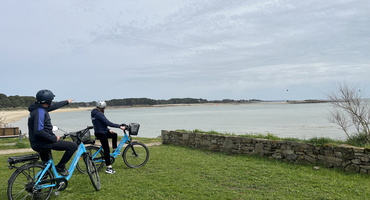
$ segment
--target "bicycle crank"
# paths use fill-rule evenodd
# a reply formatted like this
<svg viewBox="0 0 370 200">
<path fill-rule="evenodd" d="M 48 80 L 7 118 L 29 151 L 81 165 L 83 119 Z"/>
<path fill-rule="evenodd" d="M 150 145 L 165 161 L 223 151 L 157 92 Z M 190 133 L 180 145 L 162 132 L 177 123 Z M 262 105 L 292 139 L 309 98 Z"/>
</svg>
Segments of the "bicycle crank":
<svg viewBox="0 0 370 200">
<path fill-rule="evenodd" d="M 115 158 L 112 156 L 110 156 L 110 162 L 112 165 L 115 161 Z"/>
<path fill-rule="evenodd" d="M 68 181 L 64 178 L 57 178 L 56 181 L 56 187 L 58 191 L 62 191 L 66 189 L 68 185 Z"/>
</svg>

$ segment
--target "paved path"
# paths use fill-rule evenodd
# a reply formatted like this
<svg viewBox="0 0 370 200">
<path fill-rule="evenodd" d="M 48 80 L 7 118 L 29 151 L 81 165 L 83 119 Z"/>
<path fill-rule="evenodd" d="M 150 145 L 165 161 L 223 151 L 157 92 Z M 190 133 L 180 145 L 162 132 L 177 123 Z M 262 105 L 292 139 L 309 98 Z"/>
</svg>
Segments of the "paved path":
<svg viewBox="0 0 370 200">
<path fill-rule="evenodd" d="M 8 149 L 0 150 L 0 155 L 9 154 L 23 153 L 34 152 L 35 152 L 34 150 L 30 148 L 25 148 L 27 149 Z"/>
</svg>

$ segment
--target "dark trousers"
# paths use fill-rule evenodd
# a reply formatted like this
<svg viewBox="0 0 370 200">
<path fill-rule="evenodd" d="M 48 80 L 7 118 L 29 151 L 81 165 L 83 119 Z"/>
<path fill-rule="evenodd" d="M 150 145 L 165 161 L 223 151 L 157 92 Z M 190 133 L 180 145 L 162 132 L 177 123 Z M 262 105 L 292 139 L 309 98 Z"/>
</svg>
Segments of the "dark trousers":
<svg viewBox="0 0 370 200">
<path fill-rule="evenodd" d="M 110 150 L 108 138 L 111 138 L 112 140 L 112 145 L 113 149 L 117 148 L 117 133 L 109 133 L 111 132 L 103 133 L 97 133 L 95 132 L 94 134 L 99 141 L 100 139 L 101 144 L 103 148 L 105 162 L 106 166 L 107 166 L 111 165 L 110 158 Z"/>
<path fill-rule="evenodd" d="M 45 162 L 46 162 L 52 157 L 51 150 L 64 151 L 66 151 L 65 152 L 60 161 L 56 166 L 56 167 L 60 168 L 64 168 L 67 163 L 73 155 L 75 151 L 76 151 L 78 147 L 76 143 L 68 141 L 60 140 L 58 141 L 53 143 L 47 144 L 44 145 L 42 149 L 38 150 L 39 153 L 42 161 Z"/>
</svg>

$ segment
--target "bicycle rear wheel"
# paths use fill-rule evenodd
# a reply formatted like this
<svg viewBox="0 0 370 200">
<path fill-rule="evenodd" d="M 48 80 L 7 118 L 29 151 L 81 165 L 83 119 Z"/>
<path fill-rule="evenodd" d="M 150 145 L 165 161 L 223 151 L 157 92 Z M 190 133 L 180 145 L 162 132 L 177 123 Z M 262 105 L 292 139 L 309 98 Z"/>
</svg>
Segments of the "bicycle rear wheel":
<svg viewBox="0 0 370 200">
<path fill-rule="evenodd" d="M 103 152 L 99 147 L 93 146 L 86 146 L 86 150 L 93 159 L 93 160 L 98 171 L 100 171 L 103 167 L 105 163 L 104 161 L 104 157 Z M 83 173 L 87 173 L 85 166 L 86 166 L 82 157 L 77 164 L 77 166 L 76 167 L 79 172 Z"/>
<path fill-rule="evenodd" d="M 143 144 L 139 142 L 133 142 L 129 144 L 125 147 L 125 148 L 122 155 L 124 162 L 128 167 L 133 168 L 137 168 L 145 165 L 147 162 L 149 158 L 149 151 L 146 145 Z"/>
<path fill-rule="evenodd" d="M 39 177 L 41 171 L 45 169 L 45 165 L 38 163 L 30 163 L 22 166 L 15 171 L 11 176 L 8 181 L 7 195 L 9 200 L 26 199 L 48 199 L 51 195 L 54 187 L 50 187 L 38 190 L 34 190 L 35 183 Z M 47 184 L 55 184 L 53 173 L 49 170 L 48 170 L 43 177 L 42 180 L 50 180 Z"/>
<path fill-rule="evenodd" d="M 94 163 L 91 157 L 87 152 L 84 156 L 84 158 L 86 166 L 87 172 L 89 176 L 93 186 L 97 192 L 98 191 L 99 191 L 101 187 L 99 173 L 98 175 L 98 170 L 96 169 L 95 162 Z"/>
</svg>

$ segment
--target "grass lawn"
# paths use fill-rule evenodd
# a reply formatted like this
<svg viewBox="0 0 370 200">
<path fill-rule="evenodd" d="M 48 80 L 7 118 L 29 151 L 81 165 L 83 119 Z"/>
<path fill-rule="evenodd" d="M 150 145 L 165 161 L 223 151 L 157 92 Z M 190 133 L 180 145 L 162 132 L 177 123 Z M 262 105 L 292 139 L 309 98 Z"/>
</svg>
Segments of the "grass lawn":
<svg viewBox="0 0 370 200">
<path fill-rule="evenodd" d="M 117 172 L 113 175 L 105 174 L 102 170 L 100 174 L 102 189 L 96 193 L 87 175 L 75 171 L 66 190 L 61 192 L 59 196 L 53 196 L 53 199 L 86 199 L 90 200 L 133 199 L 233 199 L 282 199 L 286 200 L 307 199 L 370 199 L 370 186 L 369 175 L 346 173 L 338 170 L 322 168 L 315 170 L 312 166 L 292 164 L 258 157 L 242 155 L 231 155 L 168 145 L 149 147 L 151 153 L 149 162 L 143 168 L 131 169 L 124 165 L 122 158 L 118 157 L 113 166 Z M 1 155 L 0 174 L 1 178 L 0 187 L 0 199 L 6 199 L 7 180 L 14 170 L 8 170 L 6 166 L 6 160 L 9 155 Z M 53 153 L 56 160 L 60 158 L 60 153 Z"/>
</svg>

